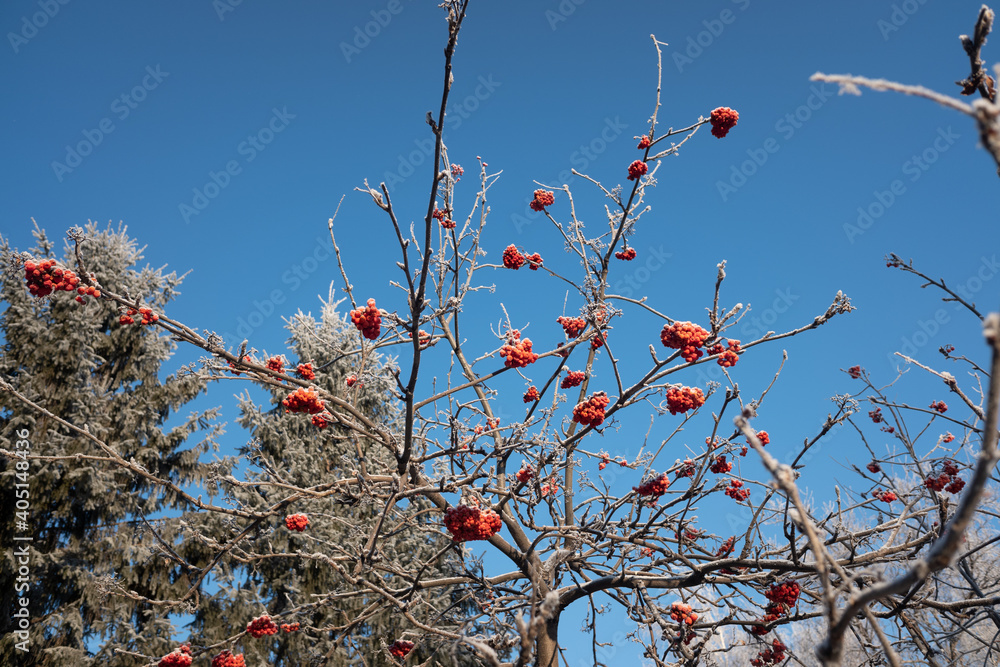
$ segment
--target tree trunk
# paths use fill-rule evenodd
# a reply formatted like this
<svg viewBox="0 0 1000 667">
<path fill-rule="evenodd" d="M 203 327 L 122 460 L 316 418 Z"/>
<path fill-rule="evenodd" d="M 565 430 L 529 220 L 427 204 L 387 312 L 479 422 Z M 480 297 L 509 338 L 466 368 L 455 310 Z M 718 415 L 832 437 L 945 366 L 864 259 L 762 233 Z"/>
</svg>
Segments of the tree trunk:
<svg viewBox="0 0 1000 667">
<path fill-rule="evenodd" d="M 561 609 L 559 610 L 546 623 L 545 632 L 538 635 L 536 641 L 537 667 L 559 667 L 559 661 L 558 628 Z"/>
</svg>

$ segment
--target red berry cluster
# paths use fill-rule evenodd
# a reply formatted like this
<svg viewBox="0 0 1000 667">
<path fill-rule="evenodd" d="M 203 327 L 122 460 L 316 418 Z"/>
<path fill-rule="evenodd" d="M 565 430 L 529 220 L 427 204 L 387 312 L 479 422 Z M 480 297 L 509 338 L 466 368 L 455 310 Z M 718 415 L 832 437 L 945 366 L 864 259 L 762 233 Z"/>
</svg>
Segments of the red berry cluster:
<svg viewBox="0 0 1000 667">
<path fill-rule="evenodd" d="M 640 140 L 636 148 L 642 150 L 648 148 L 651 144 L 651 138 L 647 135 L 643 135 Z"/>
<path fill-rule="evenodd" d="M 587 375 L 582 371 L 570 371 L 562 381 L 560 387 L 564 389 L 575 387 L 579 386 L 583 382 Z"/>
<path fill-rule="evenodd" d="M 91 296 L 95 298 L 100 298 L 101 293 L 95 286 L 79 286 L 77 289 L 78 296 L 74 299 L 81 304 L 86 303 L 84 296 Z"/>
<path fill-rule="evenodd" d="M 881 408 L 876 408 L 875 410 L 869 411 L 868 415 L 874 423 L 878 424 L 884 422 L 884 418 L 881 412 Z"/>
<path fill-rule="evenodd" d="M 610 402 L 609 398 L 606 393 L 602 391 L 594 394 L 584 401 L 575 406 L 573 412 L 573 421 L 581 424 L 585 426 L 598 426 L 604 421 L 605 415 L 605 410 Z"/>
<path fill-rule="evenodd" d="M 670 616 L 674 621 L 688 625 L 692 625 L 698 620 L 698 614 L 693 613 L 691 606 L 687 604 L 678 602 L 674 602 L 671 606 L 670 611 L 671 611 Z"/>
<path fill-rule="evenodd" d="M 505 268 L 517 270 L 524 264 L 525 259 L 513 244 L 511 244 L 504 250 L 502 259 Z"/>
<path fill-rule="evenodd" d="M 540 397 L 539 393 L 536 387 L 533 384 L 523 395 L 523 403 L 529 403 L 538 401 Z"/>
<path fill-rule="evenodd" d="M 263 636 L 272 635 L 278 633 L 278 627 L 267 614 L 254 618 L 251 622 L 247 624 L 246 632 L 255 638 L 259 638 Z"/>
<path fill-rule="evenodd" d="M 757 657 L 751 660 L 751 667 L 772 667 L 784 661 L 786 658 L 785 652 L 788 648 L 778 639 L 774 639 L 770 648 L 758 653 Z"/>
<path fill-rule="evenodd" d="M 786 581 L 772 584 L 769 589 L 765 592 L 765 596 L 771 603 L 784 605 L 785 613 L 791 608 L 796 605 L 801 592 L 800 584 L 793 580 Z"/>
<path fill-rule="evenodd" d="M 876 474 L 882 471 L 879 463 L 875 461 L 871 461 L 866 467 L 871 473 Z"/>
<path fill-rule="evenodd" d="M 540 489 L 541 496 L 545 496 L 550 494 L 554 495 L 558 493 L 559 486 L 558 485 L 558 481 L 555 477 L 551 477 L 547 482 L 548 483 L 542 485 Z"/>
<path fill-rule="evenodd" d="M 893 491 L 877 489 L 871 493 L 872 497 L 887 503 L 890 503 L 897 500 L 899 498 Z"/>
<path fill-rule="evenodd" d="M 559 349 L 563 347 L 563 343 L 559 342 L 561 343 L 557 343 L 555 353 L 564 359 L 568 357 L 570 353 L 570 349 Z"/>
<path fill-rule="evenodd" d="M 597 350 L 604 346 L 605 340 L 606 340 L 607 332 L 597 332 L 591 340 L 591 348 Z"/>
<path fill-rule="evenodd" d="M 358 378 L 356 374 L 352 374 L 345 377 L 345 382 L 348 388 L 352 387 L 358 382 Z"/>
<path fill-rule="evenodd" d="M 562 325 L 566 334 L 569 338 L 574 339 L 578 337 L 586 327 L 586 321 L 582 318 L 579 317 L 573 318 L 561 316 L 556 319 L 557 323 Z"/>
<path fill-rule="evenodd" d="M 733 478 L 724 493 L 736 501 L 741 502 L 748 499 L 751 493 L 750 489 L 743 489 L 743 481 Z"/>
<path fill-rule="evenodd" d="M 849 376 L 853 379 L 857 379 L 860 378 L 861 372 L 861 368 L 858 364 L 849 368 L 848 371 Z"/>
<path fill-rule="evenodd" d="M 727 107 L 719 107 L 712 111 L 710 115 L 711 131 L 712 135 L 718 138 L 722 138 L 726 136 L 729 130 L 737 124 L 739 117 L 738 112 Z"/>
<path fill-rule="evenodd" d="M 726 368 L 735 366 L 739 359 L 739 355 L 742 351 L 739 340 L 729 340 L 725 350 L 720 343 L 709 348 L 709 354 L 714 355 L 720 355 L 716 362 L 721 367 Z M 696 361 L 700 354 L 693 359 Z M 685 357 L 689 362 L 692 359 Z"/>
<path fill-rule="evenodd" d="M 447 229 L 453 229 L 458 225 L 455 221 L 449 218 L 443 219 L 440 224 L 442 228 Z"/>
<path fill-rule="evenodd" d="M 313 415 L 311 418 L 311 423 L 315 426 L 320 429 L 324 429 L 330 425 L 331 421 L 329 413 L 323 412 L 325 413 Z"/>
<path fill-rule="evenodd" d="M 532 466 L 529 464 L 524 464 L 515 475 L 516 478 L 519 482 L 524 483 L 528 481 L 534 477 L 534 472 Z"/>
<path fill-rule="evenodd" d="M 666 493 L 671 481 L 665 472 L 642 483 L 637 487 L 632 488 L 639 496 L 649 496 L 647 502 L 654 505 L 658 498 Z"/>
<path fill-rule="evenodd" d="M 500 517 L 492 510 L 481 510 L 480 508 L 466 505 L 448 508 L 445 514 L 445 525 L 452 534 L 453 541 L 458 542 L 488 539 L 500 531 L 502 524 Z"/>
<path fill-rule="evenodd" d="M 290 633 L 298 631 L 300 628 L 300 623 L 296 622 L 289 624 L 283 624 L 280 626 L 282 631 L 286 633 Z"/>
<path fill-rule="evenodd" d="M 286 527 L 290 530 L 298 532 L 303 532 L 309 523 L 307 515 L 303 514 L 294 514 L 286 516 L 285 521 Z"/>
<path fill-rule="evenodd" d="M 711 472 L 718 474 L 725 474 L 730 472 L 733 466 L 731 462 L 727 462 L 727 459 L 725 455 L 720 455 L 714 459 L 710 467 Z"/>
<path fill-rule="evenodd" d="M 315 374 L 311 363 L 302 364 L 298 364 L 295 373 L 301 378 L 307 380 L 311 380 L 315 379 Z"/>
<path fill-rule="evenodd" d="M 548 206 L 554 204 L 554 193 L 540 189 L 535 191 L 534 192 L 534 197 L 529 206 L 534 211 L 543 211 Z"/>
<path fill-rule="evenodd" d="M 943 436 L 942 437 L 942 442 L 946 444 L 951 442 L 954 441 L 955 437 L 952 433 L 948 432 Z"/>
<path fill-rule="evenodd" d="M 265 364 L 268 369 L 273 371 L 277 373 L 284 373 L 284 359 L 279 356 L 275 356 L 269 358 Z"/>
<path fill-rule="evenodd" d="M 756 433 L 757 438 L 763 447 L 770 444 L 770 440 L 769 435 L 766 431 L 762 430 Z"/>
<path fill-rule="evenodd" d="M 431 335 L 427 332 L 421 329 L 418 332 L 418 338 L 419 344 L 421 348 L 425 348 L 432 344 L 431 341 Z M 407 338 L 412 339 L 412 332 L 407 332 Z"/>
<path fill-rule="evenodd" d="M 624 250 L 615 253 L 615 257 L 620 260 L 626 261 L 630 261 L 634 259 L 637 255 L 636 251 L 633 247 L 629 247 Z"/>
<path fill-rule="evenodd" d="M 176 648 L 170 653 L 166 655 L 157 663 L 158 667 L 189 667 L 192 663 L 192 658 L 190 654 L 190 647 L 186 644 Z"/>
<path fill-rule="evenodd" d="M 635 180 L 646 174 L 648 169 L 647 164 L 641 160 L 636 160 L 628 166 L 628 180 Z"/>
<path fill-rule="evenodd" d="M 137 310 L 132 308 L 128 308 L 125 313 L 119 317 L 119 323 L 124 325 L 135 324 L 134 315 L 141 315 L 140 325 L 150 325 L 159 320 L 158 315 L 153 312 L 149 307 L 141 307 Z"/>
<path fill-rule="evenodd" d="M 37 263 L 29 260 L 24 263 L 25 277 L 30 293 L 36 297 L 46 297 L 54 291 L 66 291 L 70 292 L 76 290 L 79 284 L 79 280 L 73 271 L 58 266 L 55 260 L 47 259 Z M 98 292 L 96 296 L 101 296 Z"/>
<path fill-rule="evenodd" d="M 534 271 L 538 269 L 543 263 L 543 259 L 538 252 L 532 254 L 525 257 L 529 264 L 529 269 Z"/>
<path fill-rule="evenodd" d="M 303 388 L 298 388 L 291 393 L 282 401 L 282 405 L 286 408 L 286 413 L 295 413 L 304 412 L 310 414 L 318 414 L 324 410 L 324 403 L 319 397 L 315 388 L 311 387 L 307 389 Z"/>
<path fill-rule="evenodd" d="M 245 667 L 244 657 L 242 654 L 234 655 L 228 650 L 224 650 L 212 659 L 211 667 Z"/>
<path fill-rule="evenodd" d="M 701 357 L 703 353 L 700 349 L 710 334 L 701 327 L 690 322 L 676 322 L 671 325 L 664 325 L 660 335 L 661 342 L 666 348 L 680 349 L 682 357 L 689 362 L 695 361 Z"/>
<path fill-rule="evenodd" d="M 406 657 L 412 650 L 415 646 L 413 642 L 402 640 L 396 640 L 389 648 L 390 653 L 393 657 L 401 659 Z"/>
<path fill-rule="evenodd" d="M 953 494 L 957 494 L 965 487 L 965 481 L 958 477 L 959 470 L 957 466 L 953 461 L 946 460 L 942 462 L 941 471 L 938 475 L 931 475 L 926 478 L 924 485 L 935 492 L 939 492 L 943 490 Z"/>
<path fill-rule="evenodd" d="M 599 464 L 599 470 L 604 470 L 610 461 L 610 455 L 603 451 L 600 453 L 601 457 L 601 461 Z"/>
<path fill-rule="evenodd" d="M 526 338 L 519 341 L 512 337 L 512 340 L 500 348 L 499 353 L 505 358 L 504 365 L 508 368 L 521 368 L 533 363 L 538 359 L 539 355 L 532 352 L 532 343 L 530 339 Z"/>
<path fill-rule="evenodd" d="M 458 181 L 463 174 L 464 176 L 464 168 L 457 164 L 453 163 L 450 166 L 451 175 Z"/>
<path fill-rule="evenodd" d="M 446 213 L 444 210 L 435 207 L 432 213 L 432 218 L 442 221 L 446 218 Z"/>
<path fill-rule="evenodd" d="M 930 404 L 929 408 L 934 410 L 942 414 L 947 411 L 948 407 L 943 401 L 937 401 Z"/>
<path fill-rule="evenodd" d="M 380 335 L 381 321 L 381 315 L 374 298 L 369 298 L 365 308 L 359 308 L 350 312 L 351 319 L 355 326 L 361 331 L 365 338 L 372 340 L 376 339 Z"/>
<path fill-rule="evenodd" d="M 684 477 L 694 477 L 696 470 L 696 464 L 690 458 L 686 458 L 684 462 L 680 464 L 680 467 L 676 470 L 675 477 L 677 479 Z"/>
<path fill-rule="evenodd" d="M 704 404 L 705 400 L 704 396 L 700 388 L 680 387 L 672 387 L 667 390 L 666 396 L 669 412 L 673 415 L 680 413 L 684 413 L 690 410 L 699 408 Z"/>
</svg>

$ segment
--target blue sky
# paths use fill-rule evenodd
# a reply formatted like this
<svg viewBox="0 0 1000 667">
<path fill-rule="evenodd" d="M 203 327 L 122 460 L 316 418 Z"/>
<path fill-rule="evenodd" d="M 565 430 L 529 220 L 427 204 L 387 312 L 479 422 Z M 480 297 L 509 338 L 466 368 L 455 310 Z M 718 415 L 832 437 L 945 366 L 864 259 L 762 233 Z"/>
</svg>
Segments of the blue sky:
<svg viewBox="0 0 1000 667">
<path fill-rule="evenodd" d="M 468 169 L 458 188 L 459 206 L 474 198 L 476 155 L 504 174 L 490 193 L 491 216 L 484 239 L 492 262 L 512 242 L 571 272 L 576 268 L 545 219 L 525 216 L 535 179 L 559 187 L 574 167 L 611 186 L 622 182 L 653 108 L 657 64 L 650 34 L 665 42 L 661 128 L 687 126 L 720 105 L 739 110 L 740 124 L 722 141 L 703 130 L 659 170 L 649 212 L 632 240 L 641 257 L 612 275 L 613 290 L 645 294 L 671 317 L 704 322 L 718 261 L 728 260 L 723 302 L 752 304 L 752 313 L 729 335 L 749 341 L 757 332 L 800 327 L 825 310 L 838 289 L 851 296 L 858 311 L 799 338 L 753 349 L 732 373 L 748 394 L 764 389 L 786 348 L 790 359 L 759 423 L 788 448 L 817 432 L 833 394 L 855 389 L 839 369 L 861 363 L 882 383 L 895 377 L 888 355 L 900 348 L 933 363 L 942 344 L 981 356 L 978 323 L 909 276 L 886 268 L 882 258 L 890 250 L 964 290 L 986 311 L 997 304 L 997 225 L 988 203 L 997 184 L 994 163 L 979 146 L 971 120 L 929 102 L 885 93 L 838 96 L 834 87 L 808 81 L 815 71 L 884 77 L 957 95 L 956 81 L 969 73 L 957 35 L 971 32 L 980 2 L 935 0 L 766 3 L 759 0 L 613 3 L 579 0 L 473 2 L 459 41 L 447 138 L 451 159 Z M 53 235 L 87 220 L 125 222 L 153 265 L 191 272 L 169 316 L 276 352 L 285 338 L 280 316 L 313 309 L 340 275 L 327 250 L 326 222 L 346 193 L 335 229 L 359 300 L 373 295 L 383 308 L 402 309 L 388 283 L 396 260 L 389 223 L 355 186 L 387 180 L 404 224 L 423 217 L 431 175 L 425 148 L 431 138 L 423 116 L 439 106 L 446 24 L 434 1 L 252 3 L 231 1 L 155 3 L 8 0 L 0 6 L 0 84 L 8 93 L 0 104 L 0 176 L 6 201 L 3 235 L 21 249 L 30 246 L 31 216 Z M 561 314 L 565 288 L 524 271 L 482 276 L 499 287 L 469 304 L 476 325 L 466 328 L 477 356 L 497 346 L 487 335 L 502 302 L 538 345 L 554 344 L 551 319 Z M 853 458 L 856 444 L 846 435 L 817 455 L 829 465 L 805 477 L 821 499 L 834 481 L 856 482 L 840 464 Z M 637 314 L 617 326 L 618 357 L 655 341 L 660 325 Z M 913 372 L 894 390 L 919 405 L 944 397 L 939 385 Z M 601 221 L 601 199 L 579 178 L 570 179 L 584 221 Z M 600 445 L 628 456 L 633 447 L 621 437 Z M 684 381 L 704 386 L 709 376 L 694 373 Z M 558 198 L 552 213 L 564 220 L 568 210 Z M 597 381 L 611 380 L 610 368 L 599 366 Z M 213 404 L 228 401 L 226 388 L 213 396 Z M 513 419 L 522 407 L 513 400 L 506 414 Z"/>
</svg>

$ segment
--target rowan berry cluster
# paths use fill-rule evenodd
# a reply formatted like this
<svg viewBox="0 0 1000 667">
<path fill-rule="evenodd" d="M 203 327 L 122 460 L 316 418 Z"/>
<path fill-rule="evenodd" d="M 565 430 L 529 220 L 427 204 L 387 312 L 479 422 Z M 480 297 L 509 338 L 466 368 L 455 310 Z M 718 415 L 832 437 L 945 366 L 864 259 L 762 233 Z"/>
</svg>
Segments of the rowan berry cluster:
<svg viewBox="0 0 1000 667">
<path fill-rule="evenodd" d="M 445 229 L 452 229 L 456 228 L 457 224 L 455 221 L 449 218 L 442 219 L 440 222 L 441 227 Z"/>
<path fill-rule="evenodd" d="M 930 404 L 929 408 L 934 410 L 942 414 L 947 411 L 948 407 L 943 401 L 937 401 Z"/>
<path fill-rule="evenodd" d="M 584 426 L 591 426 L 595 427 L 603 423 L 605 416 L 605 410 L 610 402 L 609 398 L 606 393 L 602 391 L 594 394 L 584 401 L 575 406 L 573 412 L 573 421 L 579 423 Z"/>
<path fill-rule="evenodd" d="M 635 160 L 628 168 L 628 180 L 635 180 L 646 174 L 648 170 L 647 164 L 641 160 Z"/>
<path fill-rule="evenodd" d="M 452 229 L 456 227 L 456 222 L 446 216 L 446 212 L 441 209 L 435 208 L 432 213 L 432 217 L 438 220 L 443 228 L 448 229 Z"/>
<path fill-rule="evenodd" d="M 190 646 L 185 644 L 176 648 L 170 653 L 161 658 L 158 663 L 158 667 L 189 667 L 192 663 L 192 658 L 190 654 Z"/>
<path fill-rule="evenodd" d="M 300 628 L 300 623 L 297 622 L 289 624 L 281 624 L 281 630 L 286 633 L 290 633 L 298 631 Z"/>
<path fill-rule="evenodd" d="M 246 632 L 255 638 L 259 638 L 263 636 L 272 635 L 278 633 L 278 627 L 267 614 L 254 618 L 247 625 Z"/>
<path fill-rule="evenodd" d="M 525 257 L 529 264 L 529 269 L 534 271 L 539 269 L 543 263 L 543 259 L 540 254 L 536 252 L 532 254 Z"/>
<path fill-rule="evenodd" d="M 597 350 L 604 346 L 605 340 L 606 340 L 607 332 L 597 332 L 591 340 L 591 348 Z"/>
<path fill-rule="evenodd" d="M 402 640 L 396 640 L 389 648 L 390 653 L 393 657 L 401 659 L 406 657 L 412 650 L 415 646 L 413 642 Z"/>
<path fill-rule="evenodd" d="M 750 489 L 746 488 L 742 488 L 744 483 L 740 480 L 734 478 L 730 480 L 730 485 L 726 488 L 724 493 L 736 501 L 741 502 L 748 499 L 751 493 Z"/>
<path fill-rule="evenodd" d="M 694 388 L 686 387 L 672 387 L 667 390 L 666 396 L 669 412 L 673 415 L 680 413 L 684 413 L 690 410 L 699 408 L 704 404 L 705 400 L 704 396 L 700 388 Z"/>
<path fill-rule="evenodd" d="M 871 473 L 876 474 L 881 472 L 881 468 L 878 462 L 872 460 L 866 467 Z"/>
<path fill-rule="evenodd" d="M 897 500 L 898 496 L 893 492 L 888 490 L 877 489 L 871 493 L 872 497 L 887 503 L 890 503 Z"/>
<path fill-rule="evenodd" d="M 295 373 L 301 378 L 305 380 L 311 380 L 315 379 L 315 374 L 311 363 L 302 364 L 298 364 Z"/>
<path fill-rule="evenodd" d="M 681 355 L 686 361 L 691 362 L 697 361 L 703 353 L 700 349 L 710 334 L 700 326 L 689 322 L 676 322 L 670 325 L 664 325 L 660 335 L 661 343 L 668 348 L 681 350 Z"/>
<path fill-rule="evenodd" d="M 530 480 L 534 477 L 534 472 L 532 466 L 529 464 L 523 464 L 515 476 L 519 482 L 524 483 Z"/>
<path fill-rule="evenodd" d="M 711 472 L 718 474 L 725 474 L 730 472 L 733 466 L 732 463 L 727 461 L 727 457 L 724 455 L 720 455 L 714 459 L 710 467 Z"/>
<path fill-rule="evenodd" d="M 674 602 L 671 606 L 670 611 L 670 616 L 674 621 L 688 625 L 692 625 L 698 620 L 698 614 L 694 613 L 690 605 L 678 602 Z"/>
<path fill-rule="evenodd" d="M 927 488 L 937 492 L 944 490 L 952 494 L 957 494 L 965 487 L 965 481 L 958 477 L 959 470 L 957 466 L 953 461 L 946 460 L 941 463 L 941 472 L 936 475 L 932 474 L 925 479 L 924 484 Z"/>
<path fill-rule="evenodd" d="M 480 508 L 466 505 L 448 508 L 445 514 L 445 525 L 452 534 L 453 541 L 459 542 L 488 539 L 500 531 L 502 524 L 499 516 L 492 510 L 481 510 Z"/>
<path fill-rule="evenodd" d="M 540 495 L 544 497 L 545 496 L 550 494 L 554 495 L 558 493 L 559 488 L 558 481 L 555 477 L 551 477 L 546 483 L 541 486 L 540 491 Z"/>
<path fill-rule="evenodd" d="M 450 166 L 451 175 L 456 181 L 460 180 L 460 177 L 464 175 L 464 168 L 457 164 L 453 163 Z"/>
<path fill-rule="evenodd" d="M 345 382 L 348 388 L 352 387 L 358 382 L 358 378 L 356 374 L 352 374 L 345 377 Z"/>
<path fill-rule="evenodd" d="M 556 319 L 557 323 L 561 324 L 565 333 L 569 338 L 574 339 L 578 337 L 586 327 L 586 321 L 580 317 L 573 318 L 569 317 L 561 316 Z"/>
<path fill-rule="evenodd" d="M 739 340 L 729 340 L 725 349 L 721 343 L 717 344 L 708 349 L 709 355 L 720 355 L 716 361 L 719 366 L 726 368 L 735 366 L 739 359 L 739 355 L 742 351 Z M 693 359 L 696 361 L 700 354 Z M 692 360 L 685 357 L 688 362 Z"/>
<path fill-rule="evenodd" d="M 418 330 L 418 338 L 419 344 L 421 348 L 425 348 L 432 344 L 432 340 L 431 335 L 427 332 L 421 329 L 422 330 Z M 412 332 L 407 332 L 407 338 L 412 339 Z"/>
<path fill-rule="evenodd" d="M 784 605 L 786 614 L 788 610 L 796 605 L 801 592 L 801 587 L 795 580 L 788 580 L 786 581 L 772 584 L 769 589 L 765 592 L 765 596 L 771 603 Z"/>
<path fill-rule="evenodd" d="M 734 535 L 723 542 L 713 556 L 718 559 L 727 557 L 734 551 L 735 537 Z"/>
<path fill-rule="evenodd" d="M 539 355 L 532 352 L 532 342 L 528 338 L 518 341 L 516 337 L 511 336 L 506 344 L 500 348 L 499 352 L 501 356 L 505 358 L 504 365 L 508 368 L 521 368 L 537 361 Z"/>
<path fill-rule="evenodd" d="M 86 303 L 85 296 L 91 296 L 95 298 L 100 298 L 101 293 L 95 286 L 79 286 L 77 289 L 78 296 L 74 299 L 81 304 Z"/>
<path fill-rule="evenodd" d="M 285 521 L 286 527 L 290 530 L 298 532 L 303 532 L 309 523 L 307 515 L 303 514 L 294 514 L 286 516 Z"/>
<path fill-rule="evenodd" d="M 643 135 L 640 139 L 636 148 L 642 150 L 648 148 L 651 144 L 651 138 L 647 135 Z"/>
<path fill-rule="evenodd" d="M 675 472 L 675 479 L 679 479 L 683 477 L 694 477 L 696 470 L 696 463 L 689 458 L 686 458 L 685 460 Z"/>
<path fill-rule="evenodd" d="M 848 371 L 849 376 L 853 379 L 858 379 L 861 375 L 861 368 L 858 364 L 849 368 Z"/>
<path fill-rule="evenodd" d="M 770 444 L 770 440 L 769 435 L 767 431 L 761 430 L 756 433 L 756 437 L 763 447 Z"/>
<path fill-rule="evenodd" d="M 372 340 L 376 339 L 380 335 L 381 323 L 381 315 L 374 298 L 369 298 L 365 308 L 360 308 L 350 311 L 351 320 L 365 338 Z"/>
<path fill-rule="evenodd" d="M 434 208 L 432 214 L 432 218 L 442 221 L 446 218 L 446 212 L 439 208 Z"/>
<path fill-rule="evenodd" d="M 277 373 L 284 373 L 284 359 L 279 356 L 275 356 L 269 358 L 265 364 L 268 369 L 273 371 Z"/>
<path fill-rule="evenodd" d="M 224 650 L 212 659 L 211 667 L 246 667 L 243 654 L 233 655 L 230 650 Z"/>
<path fill-rule="evenodd" d="M 325 429 L 331 422 L 329 413 L 323 412 L 325 413 L 313 415 L 311 418 L 311 423 L 315 426 L 320 429 Z"/>
<path fill-rule="evenodd" d="M 46 297 L 54 291 L 75 291 L 79 284 L 79 279 L 71 270 L 60 267 L 54 260 L 48 259 L 36 263 L 30 260 L 24 263 L 25 277 L 29 291 L 34 297 Z"/>
<path fill-rule="evenodd" d="M 286 409 L 286 413 L 298 413 L 302 412 L 310 414 L 318 414 L 324 410 L 324 403 L 319 397 L 315 388 L 312 387 L 308 388 L 299 388 L 290 393 L 281 403 Z"/>
<path fill-rule="evenodd" d="M 943 436 L 942 437 L 942 442 L 946 444 L 951 442 L 954 441 L 955 437 L 952 433 L 948 432 Z"/>
<path fill-rule="evenodd" d="M 532 210 L 539 212 L 544 210 L 548 206 L 554 204 L 554 193 L 540 189 L 534 191 L 534 197 L 529 205 Z"/>
<path fill-rule="evenodd" d="M 615 257 L 620 260 L 626 261 L 630 261 L 634 259 L 637 255 L 636 251 L 633 247 L 629 247 L 624 250 L 615 253 Z"/>
<path fill-rule="evenodd" d="M 599 470 L 604 470 L 610 461 L 610 455 L 603 451 L 600 453 L 601 459 L 599 466 Z"/>
<path fill-rule="evenodd" d="M 737 124 L 739 117 L 738 112 L 727 107 L 719 107 L 712 111 L 710 115 L 711 131 L 712 135 L 718 138 L 722 138 L 726 136 L 729 130 Z"/>
<path fill-rule="evenodd" d="M 751 660 L 751 667 L 772 667 L 784 661 L 786 658 L 785 652 L 788 648 L 778 639 L 774 639 L 770 648 L 758 653 L 757 657 Z"/>
<path fill-rule="evenodd" d="M 882 423 L 884 422 L 884 418 L 881 412 L 881 408 L 876 408 L 875 410 L 869 411 L 868 415 L 875 424 Z"/>
<path fill-rule="evenodd" d="M 569 371 L 562 381 L 560 387 L 565 389 L 579 386 L 583 382 L 587 375 L 582 371 Z"/>
<path fill-rule="evenodd" d="M 655 504 L 659 497 L 667 493 L 671 481 L 665 472 L 642 483 L 637 487 L 632 488 L 639 496 L 649 497 L 647 501 L 650 504 Z"/>
<path fill-rule="evenodd" d="M 132 308 L 128 308 L 125 313 L 119 317 L 119 323 L 124 325 L 135 324 L 134 315 L 141 315 L 140 325 L 150 325 L 159 320 L 158 315 L 153 312 L 149 307 L 141 307 L 137 310 Z"/>
<path fill-rule="evenodd" d="M 533 384 L 523 395 L 523 403 L 529 403 L 538 401 L 540 397 L 539 393 L 536 387 Z"/>
<path fill-rule="evenodd" d="M 518 270 L 525 262 L 524 257 L 512 243 L 504 250 L 502 258 L 504 267 L 510 269 Z"/>
</svg>

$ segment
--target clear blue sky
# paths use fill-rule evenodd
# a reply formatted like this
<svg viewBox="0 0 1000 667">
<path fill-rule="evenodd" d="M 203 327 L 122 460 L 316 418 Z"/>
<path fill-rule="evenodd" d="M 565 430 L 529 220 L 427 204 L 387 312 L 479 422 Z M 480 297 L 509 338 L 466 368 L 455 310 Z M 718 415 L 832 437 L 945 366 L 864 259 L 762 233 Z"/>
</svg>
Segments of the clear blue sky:
<svg viewBox="0 0 1000 667">
<path fill-rule="evenodd" d="M 956 37 L 971 32 L 980 2 L 846 0 L 840 3 L 766 3 L 761 0 L 613 3 L 592 0 L 473 2 L 455 57 L 455 84 L 446 136 L 452 159 L 468 169 L 458 188 L 459 208 L 472 202 L 477 154 L 504 174 L 490 194 L 492 213 L 485 238 L 492 262 L 512 242 L 572 272 L 557 234 L 539 219 L 523 222 L 534 179 L 557 186 L 573 166 L 612 186 L 622 181 L 653 107 L 657 69 L 650 33 L 670 44 L 665 50 L 661 129 L 687 126 L 720 105 L 740 111 L 739 125 L 722 141 L 703 130 L 660 169 L 649 212 L 632 241 L 643 260 L 620 266 L 612 282 L 644 294 L 672 317 L 704 322 L 718 260 L 729 260 L 724 302 L 753 304 L 751 315 L 730 335 L 748 340 L 767 328 L 783 331 L 810 322 L 841 288 L 860 310 L 801 338 L 753 350 L 733 372 L 747 393 L 759 392 L 771 378 L 784 348 L 791 357 L 759 423 L 787 448 L 813 434 L 831 407 L 826 398 L 855 388 L 838 369 L 861 363 L 883 382 L 893 378 L 886 354 L 904 348 L 933 363 L 942 344 L 980 355 L 978 323 L 881 261 L 889 250 L 971 292 L 982 310 L 995 309 L 1000 291 L 995 254 L 1000 236 L 991 204 L 998 180 L 969 119 L 922 100 L 869 91 L 857 99 L 808 80 L 815 71 L 883 77 L 955 94 L 969 66 Z M 250 322 L 252 345 L 276 352 L 285 337 L 279 316 L 312 309 L 340 274 L 326 254 L 326 222 L 346 192 L 336 229 L 359 299 L 375 296 L 383 308 L 403 309 L 388 284 L 396 259 L 387 221 L 354 186 L 389 179 L 403 223 L 423 217 L 431 174 L 420 145 L 431 140 L 423 116 L 439 105 L 446 24 L 436 2 L 269 3 L 191 2 L 154 3 L 8 0 L 0 5 L 0 85 L 7 93 L 0 105 L 0 172 L 5 204 L 3 234 L 21 249 L 30 246 L 31 216 L 54 236 L 87 220 L 125 222 L 152 264 L 192 272 L 169 316 L 242 339 L 241 322 Z M 482 338 L 500 317 L 500 300 L 540 346 L 555 344 L 552 319 L 562 312 L 563 286 L 522 270 L 483 278 L 498 283 L 498 295 L 478 294 L 473 308 L 481 320 L 466 329 L 477 356 L 497 345 Z M 837 462 L 850 461 L 854 444 L 846 436 L 820 452 L 821 472 L 806 476 L 822 499 L 834 478 L 848 486 L 854 479 Z M 621 358 L 655 340 L 660 325 L 636 315 L 613 332 Z M 945 395 L 914 371 L 901 393 L 924 405 Z M 601 200 L 575 178 L 584 221 L 601 221 Z M 627 456 L 634 447 L 621 437 L 602 446 Z M 514 420 L 522 407 L 512 400 L 505 415 Z M 1000 56 L 989 44 L 984 55 L 991 64 Z M 685 381 L 703 386 L 707 378 L 693 373 Z M 859 207 L 874 215 L 858 227 Z M 612 376 L 606 365 L 593 388 Z"/>
</svg>

